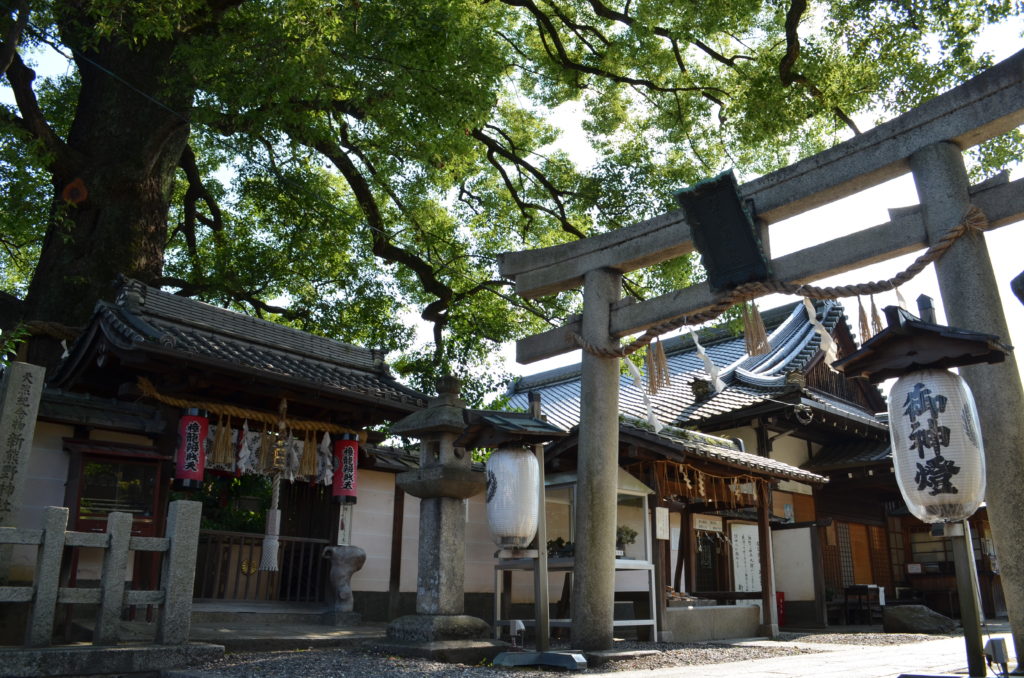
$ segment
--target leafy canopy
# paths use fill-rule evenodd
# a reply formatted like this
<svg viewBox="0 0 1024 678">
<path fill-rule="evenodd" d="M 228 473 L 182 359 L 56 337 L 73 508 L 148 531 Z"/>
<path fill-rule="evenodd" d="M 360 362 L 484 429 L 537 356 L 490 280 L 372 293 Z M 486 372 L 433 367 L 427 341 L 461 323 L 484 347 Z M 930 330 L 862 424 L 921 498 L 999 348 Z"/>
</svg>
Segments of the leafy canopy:
<svg viewBox="0 0 1024 678">
<path fill-rule="evenodd" d="M 132 95 L 175 110 L 191 126 L 166 207 L 162 275 L 147 282 L 347 341 L 388 349 L 398 370 L 428 389 L 443 370 L 471 378 L 478 398 L 503 379 L 494 348 L 577 310 L 578 296 L 521 301 L 496 274 L 495 256 L 504 251 L 544 247 L 623 226 L 672 208 L 671 192 L 731 166 L 748 176 L 775 169 L 857 133 L 857 115 L 899 113 L 991 64 L 973 42 L 980 28 L 1022 11 L 1009 0 L 911 3 L 856 0 L 825 2 L 647 0 L 619 3 L 596 0 L 32 0 L 2 9 L 4 85 L 11 95 L 0 114 L 0 290 L 21 298 L 29 288 L 45 237 L 73 238 L 83 224 L 62 217 L 54 145 L 34 122 L 31 100 L 56 139 L 71 139 L 76 124 L 119 145 L 120 122 L 135 114 L 140 100 L 110 106 L 101 123 L 85 114 L 99 104 L 79 74 L 83 65 L 104 64 L 104 75 L 133 88 L 131 77 L 106 66 L 117 49 L 155 57 L 145 62 L 157 85 Z M 629 276 L 626 292 L 643 297 L 681 286 L 695 275 L 689 258 Z M 27 80 L 21 62 L 53 48 L 70 58 L 65 76 Z M 1017 134 L 981 149 L 982 166 L 996 166 L 1022 148 Z M 588 148 L 561 146 L 559 123 L 582 123 Z M 417 314 L 434 330 L 429 343 L 418 342 L 414 327 Z"/>
</svg>

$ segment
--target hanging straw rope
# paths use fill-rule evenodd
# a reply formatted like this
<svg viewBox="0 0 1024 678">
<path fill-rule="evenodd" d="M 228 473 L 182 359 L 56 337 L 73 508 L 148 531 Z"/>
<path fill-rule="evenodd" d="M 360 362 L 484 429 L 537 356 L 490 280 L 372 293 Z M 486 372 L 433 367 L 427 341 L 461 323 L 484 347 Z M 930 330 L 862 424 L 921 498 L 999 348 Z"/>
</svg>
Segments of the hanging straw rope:
<svg viewBox="0 0 1024 678">
<path fill-rule="evenodd" d="M 767 332 L 757 307 L 753 300 L 742 304 L 743 321 L 746 353 L 751 356 L 761 355 L 771 352 L 771 347 L 767 338 Z"/>
<path fill-rule="evenodd" d="M 279 508 L 280 485 L 287 457 L 288 439 L 286 435 L 287 429 L 287 399 L 282 399 L 279 406 L 278 419 L 278 435 L 273 447 L 273 469 L 271 505 L 267 512 L 266 526 L 259 569 L 263 571 L 278 571 L 279 534 L 280 528 L 281 512 Z"/>
<path fill-rule="evenodd" d="M 574 332 L 569 334 L 569 340 L 587 352 L 602 357 L 625 357 L 648 345 L 656 338 L 665 333 L 687 326 L 700 324 L 716 318 L 734 305 L 773 293 L 793 294 L 812 299 L 831 299 L 896 290 L 899 297 L 898 287 L 918 275 L 925 267 L 943 256 L 957 239 L 969 233 L 981 232 L 987 229 L 988 221 L 983 211 L 971 204 L 961 220 L 920 256 L 905 270 L 886 280 L 860 284 L 829 287 L 823 287 L 772 280 L 746 283 L 735 288 L 714 305 L 697 313 L 684 315 L 652 327 L 634 341 L 617 349 L 606 349 L 595 345 Z"/>
<path fill-rule="evenodd" d="M 138 386 L 143 395 L 168 405 L 183 408 L 200 408 L 217 415 L 228 415 L 241 419 L 247 419 L 270 425 L 279 424 L 279 416 L 269 412 L 246 409 L 227 404 L 202 401 L 193 401 L 169 396 L 159 393 L 155 386 L 147 378 L 139 376 L 137 382 Z M 339 434 L 350 434 L 358 436 L 361 444 L 365 444 L 367 436 L 366 431 L 360 431 L 327 422 L 299 419 L 286 419 L 284 423 L 286 428 L 295 431 L 304 431 L 325 432 Z"/>
</svg>

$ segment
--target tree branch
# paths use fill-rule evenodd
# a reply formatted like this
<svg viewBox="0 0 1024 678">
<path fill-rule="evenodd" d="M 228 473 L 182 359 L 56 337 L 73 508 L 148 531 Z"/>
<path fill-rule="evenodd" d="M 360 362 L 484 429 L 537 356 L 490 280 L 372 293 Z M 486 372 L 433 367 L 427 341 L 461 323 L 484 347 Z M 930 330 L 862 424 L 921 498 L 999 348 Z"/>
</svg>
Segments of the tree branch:
<svg viewBox="0 0 1024 678">
<path fill-rule="evenodd" d="M 543 11 L 531 0 L 501 0 L 505 4 L 527 9 L 536 19 L 541 35 L 545 40 L 545 45 L 551 58 L 560 65 L 570 70 L 602 77 L 617 83 L 641 86 L 655 91 L 666 92 L 700 92 L 708 88 L 700 87 L 667 87 L 656 83 L 648 79 L 638 78 L 617 74 L 607 70 L 584 64 L 575 61 L 570 58 L 556 27 L 549 16 Z M 555 54 L 546 46 L 549 38 L 553 45 Z"/>
<path fill-rule="evenodd" d="M 190 145 L 186 145 L 179 159 L 179 167 L 184 171 L 188 185 L 184 198 L 184 219 L 183 230 L 191 253 L 196 257 L 196 222 L 199 221 L 214 231 L 222 230 L 222 215 L 218 203 L 205 187 L 197 165 L 194 152 Z M 212 218 L 205 217 L 199 213 L 198 206 L 199 201 L 205 202 Z"/>
<path fill-rule="evenodd" d="M 229 289 L 224 289 L 219 286 L 189 281 L 184 279 L 169 276 L 165 276 L 155 281 L 154 285 L 179 288 L 175 295 L 186 297 L 191 297 L 213 293 L 237 303 L 249 304 L 258 314 L 265 313 L 273 313 L 291 321 L 309 321 L 308 312 L 274 305 L 268 303 L 258 298 L 257 291 Z"/>
<path fill-rule="evenodd" d="M 495 139 L 486 134 L 482 129 L 474 129 L 469 133 L 488 149 L 488 158 L 491 163 L 501 174 L 506 185 L 520 209 L 525 214 L 525 208 L 538 209 L 555 217 L 559 222 L 563 230 L 581 239 L 586 236 L 570 222 L 568 217 L 562 197 L 568 193 L 555 187 L 543 173 L 529 162 L 501 144 Z M 495 155 L 499 155 L 512 163 L 518 168 L 527 172 L 546 190 L 555 202 L 558 208 L 557 213 L 545 207 L 522 200 L 501 164 L 496 161 Z M 504 132 L 496 127 L 488 125 L 488 129 L 493 129 L 507 138 Z"/>
<path fill-rule="evenodd" d="M 811 96 L 820 99 L 824 97 L 823 92 L 802 74 L 794 70 L 795 65 L 800 55 L 800 45 L 798 31 L 800 20 L 807 7 L 807 0 L 791 0 L 787 13 L 785 23 L 786 51 L 779 64 L 780 80 L 784 86 L 799 84 L 805 88 Z M 842 122 L 856 134 L 860 134 L 859 128 L 849 116 L 837 106 L 832 106 L 831 110 Z"/>
<path fill-rule="evenodd" d="M 26 66 L 15 50 L 12 56 L 6 75 L 11 85 L 22 118 L 13 117 L 15 122 L 43 144 L 46 150 L 55 156 L 50 169 L 59 168 L 68 174 L 74 173 L 71 168 L 81 165 L 81 158 L 52 130 L 39 106 L 38 101 L 32 88 L 32 83 L 35 78 L 35 72 Z"/>
<path fill-rule="evenodd" d="M 14 4 L 17 11 L 17 17 L 9 26 L 2 43 L 0 43 L 0 75 L 6 73 L 14 58 L 22 34 L 28 22 L 29 12 L 27 0 L 18 0 Z"/>
</svg>

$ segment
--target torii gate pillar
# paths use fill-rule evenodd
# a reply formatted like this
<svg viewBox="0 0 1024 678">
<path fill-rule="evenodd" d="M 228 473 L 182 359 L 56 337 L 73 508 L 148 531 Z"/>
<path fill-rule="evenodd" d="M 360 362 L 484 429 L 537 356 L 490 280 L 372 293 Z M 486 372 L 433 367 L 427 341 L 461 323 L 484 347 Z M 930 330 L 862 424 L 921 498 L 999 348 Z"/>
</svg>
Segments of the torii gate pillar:
<svg viewBox="0 0 1024 678">
<path fill-rule="evenodd" d="M 1024 394 L 1014 354 L 1008 353 L 1004 362 L 993 365 L 978 365 L 959 368 L 978 402 L 987 468 L 987 502 L 994 539 L 998 547 L 999 565 L 1004 581 L 1010 583 L 1004 590 L 1017 657 L 1024 657 L 1024 588 L 1012 584 L 1024 581 L 1024 542 L 1019 537 L 1020 507 L 1024 505 L 1024 466 L 1019 462 L 1020 451 L 1024 446 Z M 984 237 L 979 234 L 959 238 L 935 264 L 947 324 L 996 335 L 1005 339 L 1010 337 Z M 968 179 L 960 147 L 952 143 L 940 142 L 924 148 L 911 156 L 910 161 L 930 242 L 934 242 L 961 219 L 970 203 Z"/>
<path fill-rule="evenodd" d="M 612 646 L 615 575 L 615 537 L 617 509 L 619 358 L 598 356 L 584 350 L 581 365 L 581 406 L 579 428 L 576 510 L 574 519 L 575 557 L 572 598 L 572 647 L 584 650 L 603 650 Z M 611 304 L 620 298 L 621 273 L 604 268 L 587 272 L 584 277 L 582 336 L 586 342 L 603 349 L 617 349 L 620 343 L 610 335 Z"/>
</svg>

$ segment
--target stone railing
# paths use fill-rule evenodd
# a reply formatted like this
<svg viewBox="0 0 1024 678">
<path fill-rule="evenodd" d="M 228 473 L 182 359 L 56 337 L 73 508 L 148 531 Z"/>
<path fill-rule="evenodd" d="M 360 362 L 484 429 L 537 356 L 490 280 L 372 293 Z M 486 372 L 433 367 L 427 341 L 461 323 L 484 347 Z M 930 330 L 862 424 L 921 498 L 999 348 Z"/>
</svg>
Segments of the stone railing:
<svg viewBox="0 0 1024 678">
<path fill-rule="evenodd" d="M 170 504 L 166 537 L 131 537 L 132 517 L 130 513 L 114 512 L 108 514 L 106 533 L 90 533 L 67 531 L 69 510 L 65 507 L 46 507 L 43 529 L 0 528 L 0 544 L 34 545 L 38 547 L 34 580 L 31 586 L 0 586 L 0 603 L 31 603 L 24 646 L 45 647 L 52 643 L 56 608 L 57 604 L 89 604 L 98 606 L 92 642 L 99 646 L 119 643 L 122 611 L 128 605 L 155 605 L 160 607 L 157 623 L 156 642 L 165 645 L 179 645 L 188 642 L 201 503 L 188 501 L 175 501 Z M 60 574 L 65 547 L 87 547 L 104 549 L 100 584 L 98 588 L 60 587 Z M 163 552 L 160 590 L 125 590 L 131 551 Z"/>
</svg>

